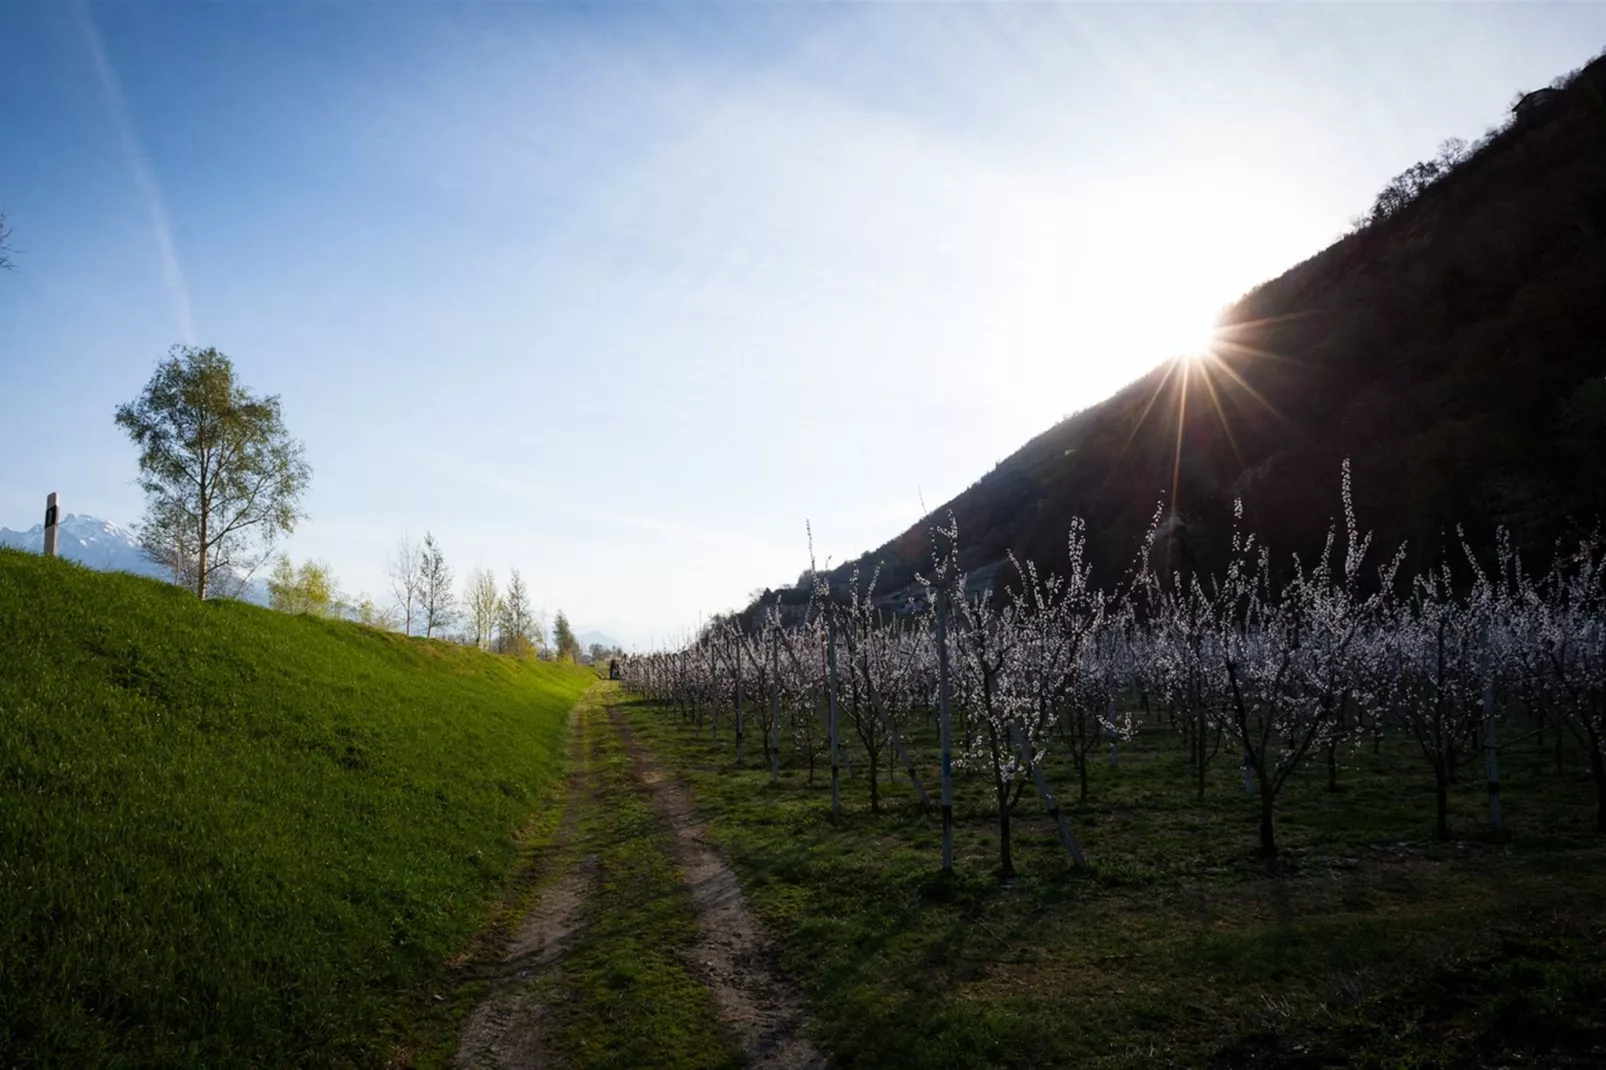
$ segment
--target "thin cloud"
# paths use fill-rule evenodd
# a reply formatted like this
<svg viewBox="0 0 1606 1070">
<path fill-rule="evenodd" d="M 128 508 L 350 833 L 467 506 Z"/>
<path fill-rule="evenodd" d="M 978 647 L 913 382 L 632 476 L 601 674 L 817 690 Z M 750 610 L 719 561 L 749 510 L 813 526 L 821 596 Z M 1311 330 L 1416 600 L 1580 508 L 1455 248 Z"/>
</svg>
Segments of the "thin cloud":
<svg viewBox="0 0 1606 1070">
<path fill-rule="evenodd" d="M 116 127 L 133 180 L 148 209 L 164 271 L 164 280 L 182 338 L 187 345 L 196 345 L 197 341 L 189 293 L 176 252 L 164 198 L 135 126 L 124 94 L 109 60 L 87 4 L 80 1 L 75 7 L 78 22 L 105 92 L 112 120 Z"/>
</svg>

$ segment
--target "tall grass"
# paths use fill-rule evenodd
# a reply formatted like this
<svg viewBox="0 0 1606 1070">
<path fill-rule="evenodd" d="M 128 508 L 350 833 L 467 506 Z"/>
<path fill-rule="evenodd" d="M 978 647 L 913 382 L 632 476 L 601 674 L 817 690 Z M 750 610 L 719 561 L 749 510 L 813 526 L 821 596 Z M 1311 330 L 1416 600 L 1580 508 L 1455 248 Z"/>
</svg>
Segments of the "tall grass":
<svg viewBox="0 0 1606 1070">
<path fill-rule="evenodd" d="M 60 562 L 0 550 L 0 1062 L 9 1065 L 369 1065 L 382 1059 L 387 1031 L 404 992 L 427 978 L 471 934 L 514 854 L 514 833 L 547 797 L 560 760 L 564 715 L 593 677 L 579 670 L 517 661 L 343 623 L 289 616 L 233 602 L 199 602 L 182 590 L 130 576 L 94 573 Z"/>
</svg>

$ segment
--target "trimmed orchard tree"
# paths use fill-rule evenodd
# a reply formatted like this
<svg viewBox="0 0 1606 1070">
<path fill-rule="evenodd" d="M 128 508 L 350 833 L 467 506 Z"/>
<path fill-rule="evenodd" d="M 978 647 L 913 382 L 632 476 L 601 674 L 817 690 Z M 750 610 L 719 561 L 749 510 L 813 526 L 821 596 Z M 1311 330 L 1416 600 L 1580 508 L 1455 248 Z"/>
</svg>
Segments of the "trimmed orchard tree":
<svg viewBox="0 0 1606 1070">
<path fill-rule="evenodd" d="M 1597 537 L 1568 559 L 1557 559 L 1544 583 L 1532 585 L 1519 574 L 1511 608 L 1513 653 L 1539 695 L 1586 751 L 1597 793 L 1596 831 L 1606 832 L 1606 546 Z"/>
<path fill-rule="evenodd" d="M 1259 800 L 1260 853 L 1268 859 L 1277 855 L 1273 813 L 1277 797 L 1314 748 L 1336 741 L 1344 695 L 1367 649 L 1363 641 L 1371 625 L 1384 617 L 1400 556 L 1380 571 L 1378 588 L 1372 595 L 1361 595 L 1361 570 L 1371 539 L 1356 532 L 1346 463 L 1344 485 L 1346 543 L 1342 562 L 1335 565 L 1336 532 L 1330 532 L 1320 557 L 1309 570 L 1295 557 L 1286 576 L 1273 572 L 1269 550 L 1235 529 L 1232 539 L 1232 555 L 1222 576 L 1214 581 L 1209 600 L 1212 633 L 1204 645 L 1207 675 L 1216 677 L 1204 690 L 1225 692 L 1226 701 L 1215 717 L 1224 734 L 1239 746 Z M 1241 503 L 1235 503 L 1235 516 L 1241 519 Z"/>
</svg>

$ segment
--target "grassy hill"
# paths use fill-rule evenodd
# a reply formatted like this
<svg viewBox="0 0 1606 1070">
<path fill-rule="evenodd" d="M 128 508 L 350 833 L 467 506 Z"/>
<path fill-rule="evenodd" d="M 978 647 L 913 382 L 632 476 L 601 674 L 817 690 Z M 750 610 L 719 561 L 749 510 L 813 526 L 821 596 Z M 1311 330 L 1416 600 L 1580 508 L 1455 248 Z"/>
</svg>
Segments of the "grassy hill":
<svg viewBox="0 0 1606 1070">
<path fill-rule="evenodd" d="M 1477 542 L 1491 542 L 1495 524 L 1511 527 L 1521 549 L 1538 558 L 1558 539 L 1586 533 L 1606 511 L 1606 496 L 1596 466 L 1606 448 L 1606 57 L 1575 73 L 1562 90 L 1529 99 L 1444 176 L 1398 207 L 1255 290 L 1226 312 L 1215 359 L 1162 366 L 1109 399 L 1039 434 L 933 516 L 958 519 L 965 567 L 975 572 L 1002 560 L 1009 549 L 1049 568 L 1059 563 L 1072 517 L 1088 521 L 1091 552 L 1107 578 L 1129 563 L 1162 495 L 1181 517 L 1168 552 L 1181 567 L 1219 551 L 1234 496 L 1243 496 L 1248 521 L 1280 551 L 1316 548 L 1339 504 L 1339 463 L 1351 457 L 1362 524 L 1376 527 L 1384 545 L 1410 544 L 1413 568 L 1434 561 L 1459 522 Z M 929 522 L 922 522 L 859 560 L 886 562 L 882 591 L 897 589 L 930 560 Z M 832 577 L 844 581 L 853 561 Z"/>
<path fill-rule="evenodd" d="M 515 855 L 515 832 L 529 823 L 554 789 L 567 712 L 594 676 L 581 670 L 512 660 L 345 623 L 289 616 L 229 601 L 203 603 L 163 583 L 0 550 L 0 1061 L 9 1066 L 375 1065 L 401 998 L 465 943 Z"/>
</svg>

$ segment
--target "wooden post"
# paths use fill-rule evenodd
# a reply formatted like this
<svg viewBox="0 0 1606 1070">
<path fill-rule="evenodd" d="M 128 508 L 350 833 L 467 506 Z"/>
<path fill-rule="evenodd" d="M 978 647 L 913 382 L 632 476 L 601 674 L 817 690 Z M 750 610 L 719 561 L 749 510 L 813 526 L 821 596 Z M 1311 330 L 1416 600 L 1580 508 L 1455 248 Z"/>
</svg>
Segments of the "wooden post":
<svg viewBox="0 0 1606 1070">
<path fill-rule="evenodd" d="M 736 763 L 739 768 L 742 764 L 745 725 L 742 698 L 741 654 L 744 641 L 742 634 L 737 635 L 735 650 L 735 699 L 737 723 L 736 730 L 737 741 L 736 758 Z"/>
<path fill-rule="evenodd" d="M 57 492 L 50 492 L 47 497 L 47 504 L 43 532 L 43 554 L 48 557 L 58 557 L 59 503 Z"/>
<path fill-rule="evenodd" d="M 838 742 L 838 722 L 836 648 L 834 622 L 827 619 L 828 698 L 828 732 L 831 761 L 832 814 L 835 819 L 840 816 L 840 752 Z"/>
<path fill-rule="evenodd" d="M 942 868 L 947 871 L 953 870 L 953 818 L 952 799 L 949 660 L 946 637 L 945 594 L 939 589 L 937 596 L 936 634 L 939 658 L 939 719 L 941 762 L 941 800 L 943 835 Z"/>
<path fill-rule="evenodd" d="M 1499 756 L 1493 707 L 1493 677 L 1485 681 L 1483 708 L 1487 786 L 1491 825 L 1497 829 L 1501 827 Z"/>
<path fill-rule="evenodd" d="M 1085 858 L 1060 809 L 1059 805 L 1048 784 L 1040 763 L 1033 761 L 1029 744 L 1016 718 L 1011 717 L 1009 724 L 1010 731 L 1021 761 L 1031 769 L 1039 796 L 1046 813 L 1055 821 L 1061 840 L 1071 857 L 1074 865 L 1080 868 L 1085 866 Z"/>
<path fill-rule="evenodd" d="M 770 723 L 766 729 L 766 744 L 769 754 L 772 785 L 778 781 L 778 735 L 781 717 L 778 650 L 779 625 L 771 632 L 771 656 L 770 660 L 771 713 Z"/>
</svg>

